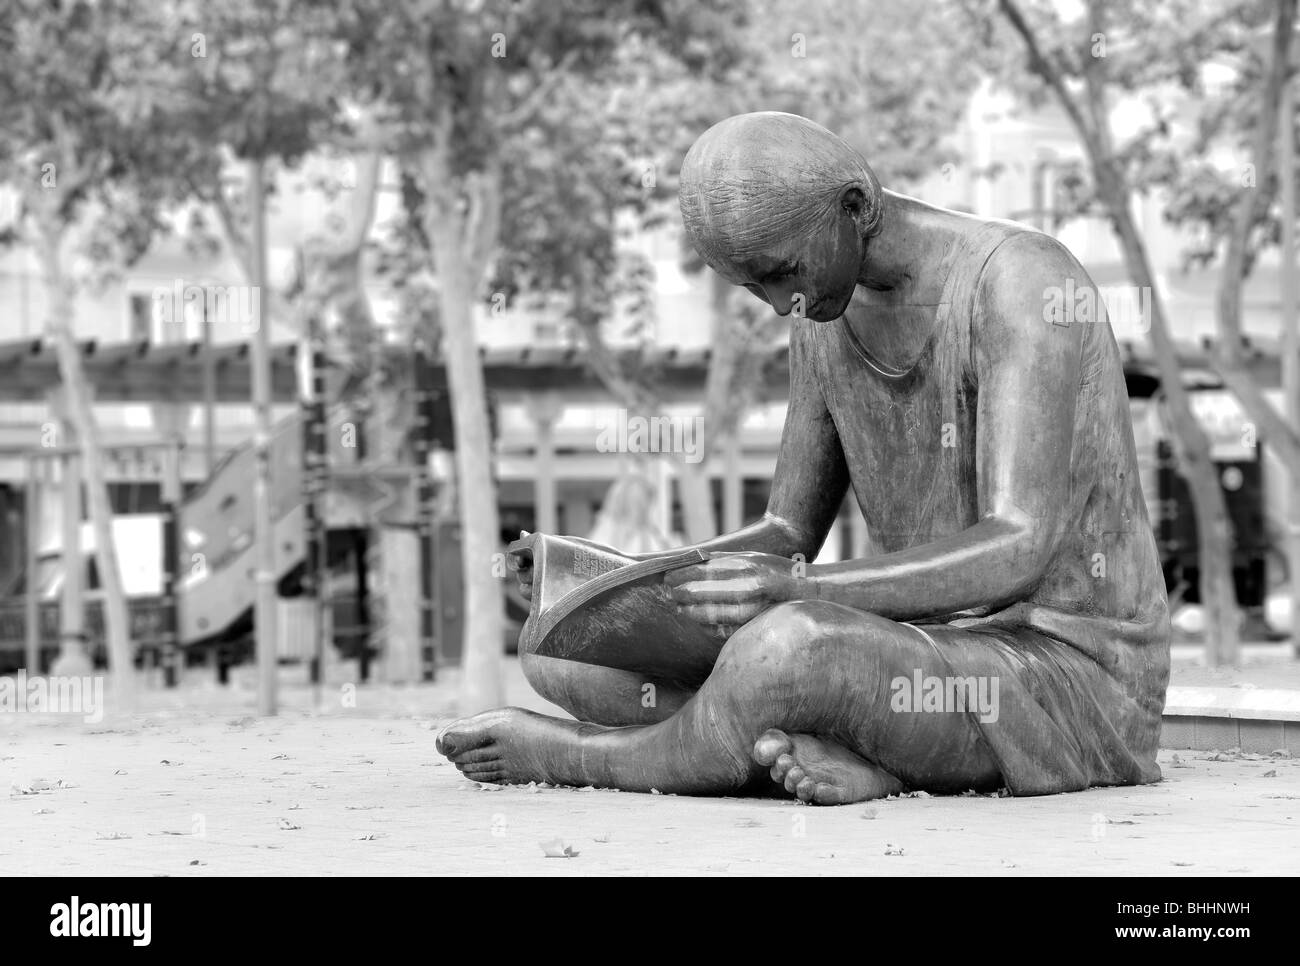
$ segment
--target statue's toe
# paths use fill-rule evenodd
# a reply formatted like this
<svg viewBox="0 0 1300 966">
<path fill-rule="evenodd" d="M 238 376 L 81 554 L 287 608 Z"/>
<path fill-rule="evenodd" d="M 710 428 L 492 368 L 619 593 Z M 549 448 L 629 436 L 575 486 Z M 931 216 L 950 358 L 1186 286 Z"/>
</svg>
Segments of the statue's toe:
<svg viewBox="0 0 1300 966">
<path fill-rule="evenodd" d="M 435 739 L 435 747 L 438 752 L 453 759 L 462 754 L 490 742 L 491 736 L 487 728 L 473 723 L 472 719 L 462 719 L 446 726 Z"/>
<path fill-rule="evenodd" d="M 779 758 L 784 754 L 789 754 L 793 748 L 793 744 L 790 738 L 783 732 L 777 729 L 769 729 L 760 736 L 755 743 L 753 751 L 753 757 L 758 764 L 770 767 L 776 765 Z"/>
<path fill-rule="evenodd" d="M 445 756 L 450 757 L 454 752 L 454 741 L 448 734 L 446 728 L 435 737 L 435 748 L 437 752 Z"/>
<path fill-rule="evenodd" d="M 807 779 L 807 772 L 796 763 L 791 762 L 790 766 L 786 768 L 781 782 L 787 791 L 796 794 L 799 784 Z M 780 765 L 780 761 L 778 761 L 778 768 Z"/>
</svg>

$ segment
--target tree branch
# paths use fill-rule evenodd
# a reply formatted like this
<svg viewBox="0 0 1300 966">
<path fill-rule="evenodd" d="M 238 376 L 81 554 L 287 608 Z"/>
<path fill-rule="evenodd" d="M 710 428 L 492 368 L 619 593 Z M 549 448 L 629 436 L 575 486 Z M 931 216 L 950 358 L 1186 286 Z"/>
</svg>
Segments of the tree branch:
<svg viewBox="0 0 1300 966">
<path fill-rule="evenodd" d="M 999 0 L 999 6 L 1007 20 L 1024 41 L 1030 58 L 1032 68 L 1056 94 L 1062 106 L 1085 141 L 1095 137 L 1095 131 L 1090 121 L 1066 86 L 1064 71 L 1044 53 L 1036 35 L 1027 22 L 1014 0 Z"/>
<path fill-rule="evenodd" d="M 527 120 L 554 91 L 565 76 L 568 69 L 576 60 L 579 51 L 574 49 L 567 52 L 554 67 L 521 103 L 502 117 L 500 122 L 502 127 L 507 128 L 517 126 Z"/>
<path fill-rule="evenodd" d="M 1253 152 L 1256 188 L 1244 190 L 1232 213 L 1231 226 L 1223 263 L 1217 308 L 1220 338 L 1219 351 L 1236 361 L 1241 349 L 1241 295 L 1250 231 L 1271 203 L 1271 194 L 1267 189 L 1274 167 L 1274 147 L 1278 131 L 1279 109 L 1283 85 L 1289 81 L 1290 69 L 1289 57 L 1296 10 L 1296 0 L 1278 0 L 1270 63 L 1263 89 L 1259 115 L 1256 121 Z M 1283 177 L 1294 177 L 1294 172 L 1284 172 Z"/>
<path fill-rule="evenodd" d="M 239 228 L 234 212 L 221 187 L 218 183 L 210 197 L 210 201 L 216 210 L 222 231 L 246 278 L 252 278 L 253 273 L 248 241 Z"/>
</svg>

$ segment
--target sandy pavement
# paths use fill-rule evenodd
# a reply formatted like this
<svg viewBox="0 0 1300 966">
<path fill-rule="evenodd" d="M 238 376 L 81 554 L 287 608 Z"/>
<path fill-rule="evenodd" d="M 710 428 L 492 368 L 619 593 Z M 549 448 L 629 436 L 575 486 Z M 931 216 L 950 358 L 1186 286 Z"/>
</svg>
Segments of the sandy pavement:
<svg viewBox="0 0 1300 966">
<path fill-rule="evenodd" d="M 419 687 L 360 686 L 352 693 L 332 684 L 317 706 L 309 687 L 286 683 L 279 717 L 256 719 L 250 682 L 220 689 L 197 676 L 178 691 L 147 691 L 141 712 L 87 724 L 75 716 L 0 714 L 0 875 L 342 875 L 493 874 L 548 875 L 768 874 L 1251 875 L 1300 873 L 1300 759 L 1202 752 L 1161 753 L 1166 780 L 1157 785 L 1036 798 L 907 797 L 828 810 L 779 800 L 691 798 L 558 788 L 491 788 L 466 781 L 432 749 L 436 728 L 450 716 L 453 680 Z M 543 709 L 512 666 L 509 693 L 513 702 Z"/>
</svg>

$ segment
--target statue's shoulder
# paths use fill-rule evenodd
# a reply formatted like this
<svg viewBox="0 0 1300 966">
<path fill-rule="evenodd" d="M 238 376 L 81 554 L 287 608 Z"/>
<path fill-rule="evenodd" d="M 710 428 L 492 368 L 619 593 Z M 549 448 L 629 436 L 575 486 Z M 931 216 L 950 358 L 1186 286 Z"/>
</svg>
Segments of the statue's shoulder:
<svg viewBox="0 0 1300 966">
<path fill-rule="evenodd" d="M 1076 300 L 1078 293 L 1096 290 L 1085 269 L 1064 244 L 1050 235 L 1026 226 L 1005 222 L 989 222 L 980 231 L 981 240 L 966 271 L 973 273 L 974 283 L 970 292 L 972 315 L 972 341 L 977 350 L 1054 341 L 1059 334 L 1071 328 L 1053 314 L 1058 306 Z M 1084 327 L 1072 329 L 1077 338 L 1084 339 Z M 1053 326 L 1044 326 L 1043 321 L 1055 321 Z"/>
<path fill-rule="evenodd" d="M 1069 275 L 1079 281 L 1087 280 L 1087 272 L 1065 245 L 1053 236 L 1037 229 L 1019 223 L 998 219 L 972 219 L 963 226 L 969 260 L 978 266 L 979 280 L 1022 287 L 1040 279 L 1045 283 L 1058 282 Z"/>
</svg>

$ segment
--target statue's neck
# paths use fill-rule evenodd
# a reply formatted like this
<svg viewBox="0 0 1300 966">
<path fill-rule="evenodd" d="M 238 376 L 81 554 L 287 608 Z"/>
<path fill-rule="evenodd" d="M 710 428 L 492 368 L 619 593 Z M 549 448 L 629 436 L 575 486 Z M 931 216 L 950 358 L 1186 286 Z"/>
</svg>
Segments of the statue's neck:
<svg viewBox="0 0 1300 966">
<path fill-rule="evenodd" d="M 957 231 L 952 221 L 952 213 L 907 196 L 885 191 L 881 232 L 868 240 L 865 258 L 857 280 L 860 285 L 907 302 L 923 301 L 936 285 L 941 289 L 943 279 L 935 279 L 935 266 L 941 262 Z"/>
<path fill-rule="evenodd" d="M 944 266 L 961 227 L 951 213 L 908 197 L 887 192 L 882 231 L 869 241 L 864 266 L 857 290 L 843 318 L 863 348 L 884 364 L 896 370 L 907 370 L 920 357 L 934 331 L 946 276 Z"/>
</svg>

